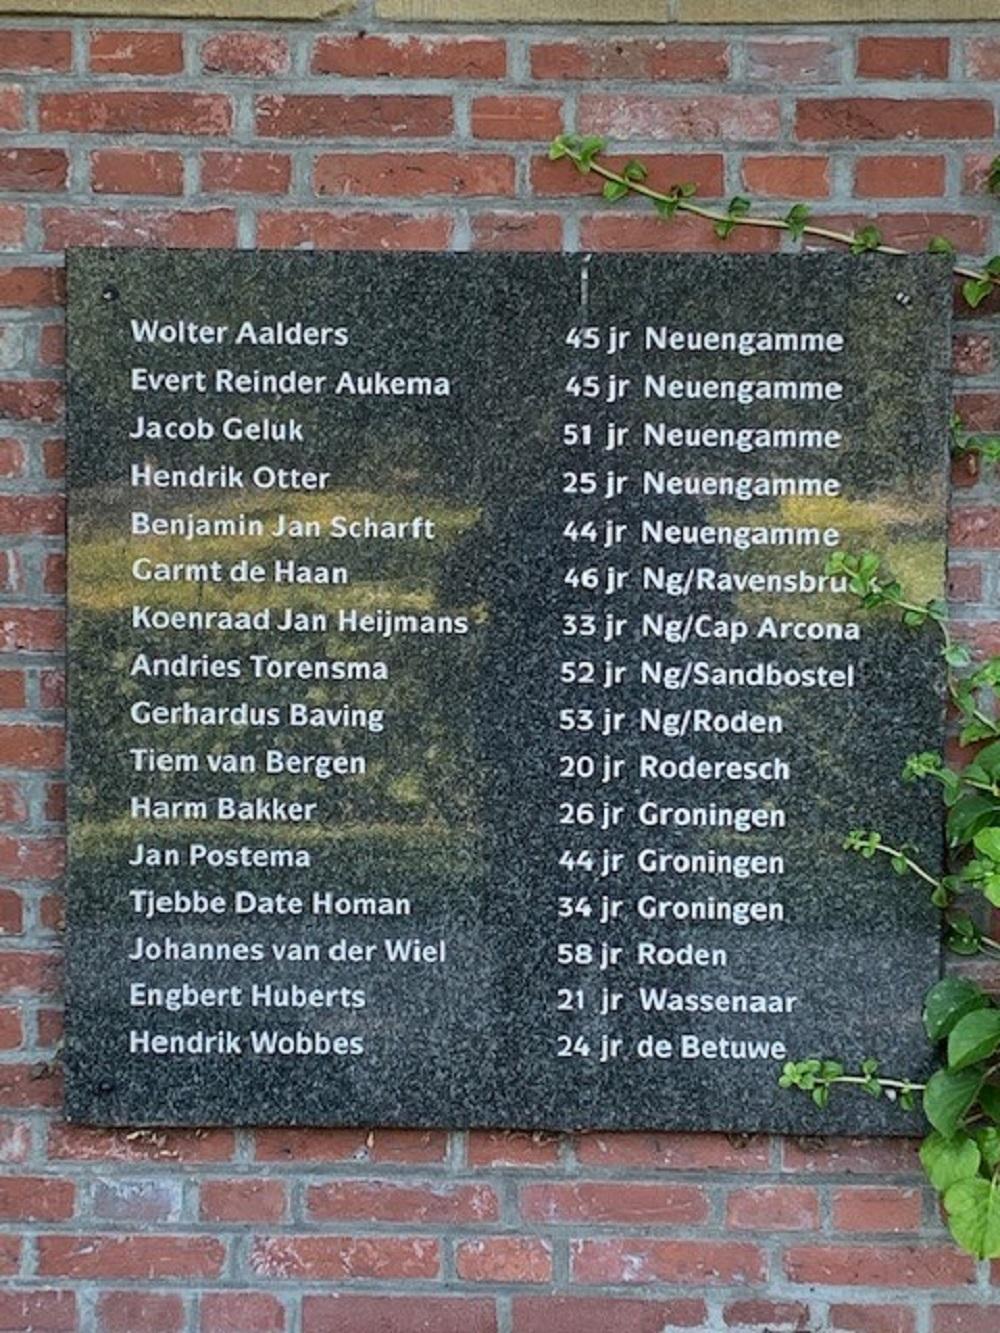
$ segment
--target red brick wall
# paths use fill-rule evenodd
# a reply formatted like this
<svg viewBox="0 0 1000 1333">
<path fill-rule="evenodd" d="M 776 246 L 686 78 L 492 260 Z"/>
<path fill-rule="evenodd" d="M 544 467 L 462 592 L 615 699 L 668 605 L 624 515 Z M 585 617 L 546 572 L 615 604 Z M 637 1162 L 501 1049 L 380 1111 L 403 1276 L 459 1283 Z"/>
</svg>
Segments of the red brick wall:
<svg viewBox="0 0 1000 1333">
<path fill-rule="evenodd" d="M 0 766 L 0 1330 L 235 1333 L 654 1333 L 673 1328 L 869 1333 L 998 1333 L 1000 1274 L 961 1255 L 946 1240 L 909 1144 L 671 1135 L 588 1135 L 572 1138 L 350 1130 L 104 1132 L 67 1127 L 59 1120 L 59 932 L 62 855 L 62 635 L 61 250 L 67 243 L 398 248 L 717 248 L 721 243 L 688 218 L 668 226 L 636 208 L 605 210 L 570 167 L 545 161 L 545 142 L 563 127 L 602 131 L 655 162 L 655 180 L 695 179 L 709 198 L 746 191 L 782 210 L 801 197 L 840 223 L 876 214 L 889 240 L 918 247 L 939 231 L 976 256 L 999 250 L 995 205 L 982 189 L 1000 91 L 1000 28 L 706 30 L 656 32 L 492 27 L 489 31 L 330 27 L 8 22 L 0 40 Z M 1000 498 L 995 477 L 957 466 L 951 579 L 956 613 L 976 643 L 1000 652 Z M 995 328 L 986 310 L 957 324 L 956 399 L 970 429 L 1000 429 Z M 729 244 L 771 250 L 778 237 L 751 230 Z"/>
</svg>

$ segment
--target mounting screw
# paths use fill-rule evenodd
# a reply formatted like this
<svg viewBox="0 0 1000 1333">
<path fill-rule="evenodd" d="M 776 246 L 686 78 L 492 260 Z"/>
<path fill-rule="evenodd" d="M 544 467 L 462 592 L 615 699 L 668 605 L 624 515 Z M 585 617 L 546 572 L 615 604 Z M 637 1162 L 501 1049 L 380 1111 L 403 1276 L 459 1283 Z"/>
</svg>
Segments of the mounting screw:
<svg viewBox="0 0 1000 1333">
<path fill-rule="evenodd" d="M 104 301 L 109 302 L 116 301 L 119 296 L 119 292 L 116 287 L 109 285 L 103 289 L 101 296 Z"/>
<path fill-rule="evenodd" d="M 904 292 L 897 292 L 895 299 L 897 303 L 905 307 L 911 306 L 913 302 L 913 298 L 908 294 Z"/>
</svg>

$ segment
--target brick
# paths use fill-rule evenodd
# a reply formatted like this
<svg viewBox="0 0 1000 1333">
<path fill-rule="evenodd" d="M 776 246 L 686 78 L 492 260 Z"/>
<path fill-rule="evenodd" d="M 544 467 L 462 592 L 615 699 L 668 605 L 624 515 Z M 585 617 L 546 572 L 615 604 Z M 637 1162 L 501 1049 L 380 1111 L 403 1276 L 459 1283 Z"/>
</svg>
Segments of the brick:
<svg viewBox="0 0 1000 1333">
<path fill-rule="evenodd" d="M 205 1293 L 200 1300 L 200 1333 L 283 1333 L 286 1328 L 284 1308 L 278 1298 L 263 1292 L 227 1292 Z"/>
<path fill-rule="evenodd" d="M 858 158 L 855 164 L 854 195 L 866 198 L 897 198 L 941 196 L 945 189 L 945 159 L 937 155 L 915 155 L 900 154 L 889 156 L 873 155 Z"/>
<path fill-rule="evenodd" d="M 209 1235 L 192 1236 L 151 1234 L 143 1235 L 83 1235 L 49 1234 L 38 1236 L 38 1274 L 43 1277 L 60 1277 L 81 1280 L 93 1280 L 178 1278 L 207 1279 L 220 1277 L 226 1254 L 225 1244 Z"/>
<path fill-rule="evenodd" d="M 31 1149 L 31 1126 L 23 1120 L 8 1120 L 0 1120 L 0 1162 L 6 1165 L 24 1162 L 29 1156 Z"/>
<path fill-rule="evenodd" d="M 816 1190 L 808 1187 L 786 1186 L 773 1186 L 733 1191 L 727 1199 L 726 1214 L 727 1226 L 731 1228 L 780 1231 L 797 1230 L 816 1230 L 819 1225 L 819 1200 Z"/>
<path fill-rule="evenodd" d="M 24 924 L 23 919 L 23 906 L 20 893 L 12 889 L 0 889 L 0 935 L 4 936 L 19 935 L 23 933 Z M 4 1142 L 3 1131 L 0 1129 L 0 1145 Z M 0 1146 L 0 1161 L 4 1160 L 2 1146 Z"/>
<path fill-rule="evenodd" d="M 258 214 L 257 241 L 262 248 L 291 248 L 307 245 L 319 248 L 377 250 L 447 250 L 451 234 L 452 219 L 445 214 L 419 216 L 398 214 L 338 213 L 317 210 Z"/>
<path fill-rule="evenodd" d="M 770 86 L 794 84 L 805 85 L 838 82 L 840 77 L 840 55 L 837 43 L 821 38 L 787 36 L 783 37 L 753 37 L 747 41 L 747 73 L 751 79 Z"/>
<path fill-rule="evenodd" d="M 554 1223 L 626 1223 L 632 1225 L 695 1225 L 706 1222 L 708 1215 L 708 1201 L 702 1189 L 692 1185 L 679 1185 L 638 1182 L 599 1182 L 584 1182 L 535 1184 L 522 1187 L 519 1198 L 521 1215 L 528 1221 Z"/>
<path fill-rule="evenodd" d="M 97 1302 L 97 1326 L 101 1333 L 157 1333 L 181 1333 L 186 1323 L 182 1297 L 176 1294 L 135 1291 L 101 1292 Z"/>
<path fill-rule="evenodd" d="M 973 604 L 981 600 L 983 593 L 983 571 L 981 566 L 960 566 L 950 565 L 948 572 L 948 597 L 950 601 L 966 604 Z"/>
<path fill-rule="evenodd" d="M 482 37 L 436 37 L 394 36 L 359 33 L 347 36 L 322 36 L 315 43 L 311 67 L 314 74 L 335 74 L 349 77 L 366 78 L 378 77 L 494 79 L 503 77 L 507 67 L 506 45 L 503 41 Z"/>
<path fill-rule="evenodd" d="M 62 728 L 12 724 L 0 726 L 0 765 L 34 770 L 41 769 L 59 769 L 63 767 L 65 754 L 65 736 Z M 7 633 L 8 617 L 0 613 L 0 640 L 7 652 L 20 648 L 31 648 L 39 643 L 38 637 Z M 25 612 L 28 616 L 52 618 L 51 612 Z M 42 641 L 45 647 L 57 646 L 46 639 Z"/>
<path fill-rule="evenodd" d="M 925 1288 L 970 1285 L 975 1281 L 975 1265 L 970 1257 L 947 1245 L 830 1245 L 791 1247 L 784 1252 L 784 1271 L 789 1280 L 797 1283 L 854 1286 Z"/>
<path fill-rule="evenodd" d="M 854 1187 L 835 1190 L 833 1197 L 832 1210 L 833 1224 L 838 1230 L 882 1233 L 915 1231 L 920 1229 L 922 1214 L 922 1193 L 919 1189 Z"/>
<path fill-rule="evenodd" d="M 0 152 L 0 189 L 8 191 L 29 192 L 50 192 L 65 190 L 68 173 L 68 156 L 64 151 L 54 148 L 14 148 Z"/>
<path fill-rule="evenodd" d="M 515 192 L 514 160 L 507 155 L 487 153 L 387 153 L 375 154 L 337 153 L 318 156 L 314 170 L 314 186 L 317 194 L 340 197 L 509 196 Z"/>
<path fill-rule="evenodd" d="M 649 185 L 667 191 L 677 184 L 694 183 L 701 197 L 718 198 L 723 194 L 724 160 L 719 153 L 663 154 L 643 154 L 639 157 L 649 172 Z M 602 178 L 590 173 L 582 174 L 564 161 L 550 161 L 545 155 L 531 159 L 531 187 L 534 194 L 558 197 L 570 197 L 580 195 L 599 195 L 603 186 Z M 620 171 L 632 155 L 610 154 L 601 160 L 611 169 Z"/>
<path fill-rule="evenodd" d="M 0 709 L 19 709 L 25 707 L 25 677 L 23 672 L 16 670 L 0 670 Z"/>
<path fill-rule="evenodd" d="M 901 1306 L 877 1305 L 835 1304 L 830 1307 L 830 1327 L 833 1333 L 914 1333 L 916 1318 L 914 1311 Z"/>
<path fill-rule="evenodd" d="M 5 26 L 0 44 L 0 70 L 24 72 L 38 71 L 63 72 L 70 70 L 72 63 L 72 35 L 68 30 L 32 29 L 13 29 Z"/>
<path fill-rule="evenodd" d="M 241 1178 L 237 1179 L 210 1179 L 202 1182 L 199 1197 L 199 1216 L 204 1222 L 281 1222 L 285 1209 L 285 1186 L 280 1180 Z"/>
<path fill-rule="evenodd" d="M 997 1322 L 997 1311 L 995 1306 L 988 1308 L 956 1304 L 934 1306 L 932 1316 L 932 1333 L 996 1333 Z"/>
<path fill-rule="evenodd" d="M 24 1043 L 24 1032 L 20 1008 L 13 1006 L 0 1006 L 0 1050 L 6 1051 L 19 1049 Z M 0 1179 L 0 1216 L 2 1216 L 2 1203 L 4 1196 L 4 1187 L 6 1183 Z"/>
<path fill-rule="evenodd" d="M 40 611 L 27 607 L 6 607 L 0 610 L 0 652 L 16 652 L 18 648 L 28 652 L 51 652 L 63 646 L 65 639 L 65 626 L 63 613 L 55 611 Z M 8 728 L 0 728 L 0 751 L 15 738 L 8 733 Z M 39 768 L 59 768 L 61 761 L 61 752 L 59 764 L 38 763 Z M 20 756 L 14 760 L 23 768 L 30 765 L 20 761 Z M 55 746 L 55 740 L 50 732 L 46 738 Z"/>
<path fill-rule="evenodd" d="M 571 1244 L 571 1264 L 573 1280 L 585 1284 L 644 1284 L 657 1281 L 704 1286 L 729 1285 L 763 1281 L 766 1275 L 766 1263 L 763 1253 L 755 1246 L 748 1243 L 712 1240 L 662 1240 L 639 1237 L 579 1240 Z"/>
<path fill-rule="evenodd" d="M 490 140 L 549 140 L 560 133 L 563 127 L 561 102 L 554 98 L 530 95 L 504 96 L 484 96 L 473 98 L 471 115 L 472 133 L 475 138 Z"/>
<path fill-rule="evenodd" d="M 0 1220 L 11 1222 L 54 1222 L 63 1221 L 73 1216 L 75 1191 L 72 1181 L 41 1176 L 19 1176 L 15 1177 L 0 1177 Z"/>
<path fill-rule="evenodd" d="M 312 1219 L 321 1221 L 342 1219 L 363 1222 L 395 1222 L 421 1225 L 486 1222 L 499 1220 L 499 1202 L 493 1189 L 485 1184 L 417 1183 L 406 1180 L 338 1180 L 308 1187 L 306 1194 L 306 1214 Z"/>
<path fill-rule="evenodd" d="M 94 1217 L 102 1220 L 141 1223 L 164 1222 L 174 1220 L 179 1216 L 181 1205 L 181 1187 L 178 1182 L 162 1179 L 107 1176 L 93 1181 L 91 1206 Z"/>
<path fill-rule="evenodd" d="M 953 370 L 956 375 L 969 376 L 987 375 L 993 368 L 994 360 L 992 339 L 989 334 L 975 333 L 962 333 L 955 336 L 953 340 Z"/>
<path fill-rule="evenodd" d="M 256 130 L 262 136 L 314 139 L 364 137 L 443 137 L 452 131 L 452 103 L 450 97 L 429 95 L 373 95 L 280 94 L 260 96 L 256 102 Z"/>
<path fill-rule="evenodd" d="M 568 1296 L 541 1296 L 515 1295 L 512 1304 L 514 1333 L 643 1333 L 666 1333 L 666 1329 L 701 1328 L 707 1317 L 705 1303 L 698 1299 L 642 1300 Z"/>
<path fill-rule="evenodd" d="M 495 1131 L 473 1130 L 468 1135 L 466 1152 L 468 1165 L 472 1167 L 544 1167 L 558 1162 L 560 1142 L 558 1135 L 500 1130 Z"/>
<path fill-rule="evenodd" d="M 255 1137 L 255 1160 L 278 1162 L 362 1160 L 378 1164 L 416 1164 L 443 1163 L 447 1153 L 447 1134 L 440 1131 L 379 1129 L 369 1132 L 363 1129 L 307 1129 L 282 1128 L 257 1130 Z"/>
<path fill-rule="evenodd" d="M 593 1133 L 577 1137 L 575 1148 L 577 1158 L 584 1165 L 591 1167 L 620 1168 L 649 1168 L 663 1170 L 715 1170 L 739 1173 L 769 1169 L 770 1162 L 769 1144 L 764 1136 L 752 1136 L 740 1141 L 721 1134 L 691 1134 Z"/>
<path fill-rule="evenodd" d="M 34 1289 L 30 1291 L 0 1291 L 0 1326 L 8 1333 L 74 1333 L 77 1328 L 77 1298 L 73 1292 L 62 1290 L 48 1290 Z"/>
<path fill-rule="evenodd" d="M 558 215 L 548 214 L 504 212 L 476 213 L 471 219 L 472 248 L 476 250 L 517 251 L 560 251 L 562 247 L 563 221 Z"/>
<path fill-rule="evenodd" d="M 41 707 L 47 709 L 62 709 L 65 705 L 65 676 L 64 672 L 52 670 L 43 670 L 39 675 L 39 691 Z"/>
<path fill-rule="evenodd" d="M 782 1140 L 782 1169 L 798 1174 L 827 1173 L 893 1175 L 900 1174 L 918 1176 L 922 1174 L 917 1153 L 917 1142 L 905 1139 L 868 1139 L 858 1138 L 790 1139 Z"/>
<path fill-rule="evenodd" d="M 234 31 L 213 36 L 204 43 L 201 50 L 202 67 L 206 72 L 263 78 L 287 73 L 290 65 L 290 57 L 287 39 L 275 35 L 249 31 L 244 32 Z"/>
<path fill-rule="evenodd" d="M 800 99 L 796 109 L 795 134 L 802 141 L 877 141 L 897 139 L 918 140 L 963 140 L 992 137 L 994 127 L 994 112 L 991 104 L 985 100 L 972 98 L 930 99 L 874 98 Z"/>
<path fill-rule="evenodd" d="M 981 391 L 956 394 L 955 404 L 956 412 L 960 418 L 964 429 L 973 432 L 990 432 L 1000 429 L 1000 392 Z"/>
<path fill-rule="evenodd" d="M 967 39 L 964 46 L 966 73 L 973 78 L 988 80 L 1000 79 L 1000 37 L 980 37 Z"/>
<path fill-rule="evenodd" d="M 609 211 L 601 214 L 584 217 L 581 221 L 581 243 L 585 249 L 604 251 L 650 251 L 683 252 L 696 251 L 768 253 L 778 251 L 781 233 L 777 229 L 753 228 L 737 228 L 727 240 L 719 239 L 704 220 L 680 213 L 671 219 L 663 219 L 651 214 L 632 215 Z"/>
<path fill-rule="evenodd" d="M 389 1295 L 370 1296 L 341 1293 L 318 1295 L 305 1294 L 302 1299 L 302 1333 L 330 1333 L 334 1329 L 371 1333 L 498 1333 L 494 1301 L 462 1297 Z"/>
<path fill-rule="evenodd" d="M 236 243 L 236 222 L 234 213 L 229 207 L 204 210 L 75 209 L 67 208 L 44 209 L 42 220 L 46 249 L 59 250 L 72 246 L 161 246 L 194 248 L 213 247 L 232 248 Z"/>
<path fill-rule="evenodd" d="M 61 963 L 59 954 L 42 950 L 24 951 L 0 951 L 0 992 L 25 991 L 33 994 L 54 992 L 58 984 Z M 0 838 L 0 846 L 17 840 Z"/>
<path fill-rule="evenodd" d="M 626 94 L 586 93 L 579 98 L 578 120 L 581 129 L 621 139 L 631 138 L 697 142 L 716 140 L 735 142 L 765 141 L 778 138 L 780 131 L 779 102 L 773 98 L 714 94 L 688 99 Z"/>
<path fill-rule="evenodd" d="M 948 37 L 900 37 L 879 35 L 861 37 L 858 42 L 857 73 L 859 77 L 881 79 L 944 79 L 948 77 L 950 45 Z"/>
<path fill-rule="evenodd" d="M 24 122 L 24 102 L 23 93 L 20 88 L 7 86 L 0 86 L 0 130 L 5 131 L 22 129 Z"/>
<path fill-rule="evenodd" d="M 2 1235 L 0 1239 L 0 1276 L 13 1276 L 19 1272 L 21 1265 L 21 1254 L 22 1248 L 20 1239 L 14 1235 Z"/>
<path fill-rule="evenodd" d="M 982 506 L 973 508 L 965 507 L 952 509 L 949 527 L 949 541 L 952 547 L 984 549 L 1000 549 L 1000 507 Z"/>
<path fill-rule="evenodd" d="M 63 497 L 55 495 L 0 495 L 0 535 L 61 535 L 65 526 L 65 502 Z"/>
<path fill-rule="evenodd" d="M 21 789 L 14 783 L 3 781 L 0 785 L 0 819 L 4 824 L 21 823 L 27 819 L 28 808 Z"/>
<path fill-rule="evenodd" d="M 201 190 L 206 193 L 243 193 L 273 195 L 287 194 L 291 183 L 291 158 L 286 154 L 271 152 L 212 150 L 203 154 L 201 164 Z"/>
<path fill-rule="evenodd" d="M 746 1299 L 727 1304 L 723 1313 L 726 1327 L 736 1327 L 741 1329 L 762 1328 L 768 1333 L 777 1333 L 781 1330 L 793 1330 L 797 1333 L 809 1333 L 811 1326 L 808 1306 L 796 1302 L 776 1301 L 765 1299 Z"/>
<path fill-rule="evenodd" d="M 746 189 L 756 196 L 772 197 L 790 200 L 825 198 L 830 192 L 829 163 L 825 156 L 803 155 L 772 155 L 743 157 L 742 176 Z"/>
<path fill-rule="evenodd" d="M 91 33 L 89 51 L 89 67 L 93 73 L 148 75 L 164 75 L 180 73 L 183 69 L 183 49 L 181 34 L 177 32 L 147 30 L 133 31 L 114 29 Z"/>
<path fill-rule="evenodd" d="M 50 267 L 20 267 L 0 270 L 0 307 L 10 308 L 25 307 L 55 307 L 64 301 L 64 277 L 61 269 Z"/>
<path fill-rule="evenodd" d="M 531 51 L 531 71 L 534 78 L 548 80 L 629 80 L 684 82 L 711 82 L 725 80 L 729 73 L 729 47 L 724 41 L 706 40 L 672 40 L 642 38 L 636 39 L 559 41 L 536 44 Z"/>
<path fill-rule="evenodd" d="M 967 214 L 955 214 L 916 212 L 896 214 L 879 214 L 877 221 L 886 243 L 908 249 L 925 249 L 932 236 L 946 235 L 962 253 L 982 254 L 986 252 L 990 237 L 991 218 Z"/>
<path fill-rule="evenodd" d="M 0 1108 L 35 1108 L 52 1107 L 61 1103 L 62 1094 L 61 1081 L 57 1071 L 51 1066 L 43 1063 L 25 1064 L 5 1064 L 0 1064 Z"/>
<path fill-rule="evenodd" d="M 119 194 L 142 194 L 180 196 L 183 192 L 183 160 L 178 153 L 167 151 L 120 149 L 95 150 L 91 155 L 91 188 L 96 193 Z"/>
<path fill-rule="evenodd" d="M 134 1131 L 95 1129 L 55 1122 L 49 1129 L 47 1152 L 50 1159 L 60 1160 L 162 1163 L 173 1165 L 180 1163 L 214 1163 L 231 1161 L 236 1140 L 231 1130 L 193 1130 L 165 1129 Z"/>
<path fill-rule="evenodd" d="M 39 125 L 42 132 L 97 133 L 139 133 L 194 136 L 226 136 L 232 130 L 232 107 L 228 97 L 220 94 L 138 90 L 91 91 L 42 93 L 39 99 Z"/>
<path fill-rule="evenodd" d="M 250 1270 L 258 1277 L 267 1280 L 334 1281 L 363 1278 L 384 1280 L 434 1278 L 440 1273 L 440 1245 L 436 1239 L 383 1236 L 340 1236 L 323 1234 L 305 1236 L 287 1235 L 254 1238 L 249 1257 Z"/>
<path fill-rule="evenodd" d="M 45 325 L 40 331 L 39 340 L 39 359 L 41 364 L 48 367 L 62 367 L 65 362 L 65 330 L 64 325 L 56 325 Z"/>
<path fill-rule="evenodd" d="M 66 818 L 66 784 L 62 782 L 50 782 L 45 784 L 45 805 L 44 812 L 45 818 L 51 822 L 64 823 Z"/>
<path fill-rule="evenodd" d="M 24 248 L 26 233 L 26 211 L 22 205 L 0 205 L 0 249 L 10 250 Z"/>
<path fill-rule="evenodd" d="M 20 441 L 9 438 L 0 438 L 0 477 L 11 478 L 19 476 L 23 473 L 25 461 L 24 449 Z M 0 702 L 0 707 L 8 706 Z M 0 688 L 0 699 L 3 693 Z"/>
<path fill-rule="evenodd" d="M 466 1281 L 517 1283 L 543 1283 L 552 1279 L 552 1256 L 550 1244 L 536 1238 L 498 1236 L 460 1242 L 456 1247 L 455 1260 L 457 1276 Z"/>
<path fill-rule="evenodd" d="M 981 152 L 968 155 L 963 158 L 962 177 L 962 194 L 981 196 L 987 193 L 987 183 L 993 157 L 993 153 Z"/>
</svg>

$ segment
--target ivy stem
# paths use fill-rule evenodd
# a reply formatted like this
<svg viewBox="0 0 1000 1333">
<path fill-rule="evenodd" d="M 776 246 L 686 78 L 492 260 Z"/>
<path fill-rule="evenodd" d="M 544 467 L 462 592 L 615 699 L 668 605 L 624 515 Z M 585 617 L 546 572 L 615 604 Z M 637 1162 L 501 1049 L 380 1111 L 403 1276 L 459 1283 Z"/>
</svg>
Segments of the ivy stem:
<svg viewBox="0 0 1000 1333">
<path fill-rule="evenodd" d="M 660 203 L 669 204 L 678 212 L 684 212 L 713 223 L 721 222 L 741 227 L 753 227 L 789 232 L 793 230 L 785 219 L 773 216 L 761 217 L 733 217 L 728 213 L 693 203 L 679 195 L 664 193 L 615 171 L 592 159 L 589 163 L 589 170 L 605 180 L 624 187 L 630 192 Z M 854 235 L 806 222 L 794 230 L 799 234 L 811 236 L 850 246 L 856 241 Z M 962 265 L 953 265 L 953 271 L 956 276 L 977 281 L 988 281 L 995 286 L 997 280 L 987 272 Z M 870 249 L 875 252 L 895 256 L 903 256 L 910 252 L 880 243 Z M 581 157 L 569 151 L 567 155 L 579 166 L 584 164 Z"/>
<path fill-rule="evenodd" d="M 846 1084 L 866 1086 L 874 1080 L 884 1089 L 897 1089 L 903 1091 L 924 1091 L 926 1084 L 875 1076 L 870 1079 L 863 1076 L 840 1075 L 825 1081 L 829 1084 Z"/>
<path fill-rule="evenodd" d="M 942 881 L 927 871 L 910 857 L 903 850 L 881 843 L 874 850 L 893 859 L 898 858 L 902 860 L 912 872 L 933 888 L 939 890 L 944 888 Z M 983 949 L 992 949 L 1000 954 L 1000 941 L 985 935 L 979 935 L 979 943 Z"/>
</svg>

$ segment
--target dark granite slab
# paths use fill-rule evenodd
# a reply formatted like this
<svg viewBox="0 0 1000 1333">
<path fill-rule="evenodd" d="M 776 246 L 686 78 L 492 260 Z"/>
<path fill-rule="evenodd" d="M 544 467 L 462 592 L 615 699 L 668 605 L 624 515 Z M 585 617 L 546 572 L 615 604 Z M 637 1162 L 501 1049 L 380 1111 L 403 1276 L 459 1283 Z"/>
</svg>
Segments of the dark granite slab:
<svg viewBox="0 0 1000 1333">
<path fill-rule="evenodd" d="M 941 744 L 943 686 L 932 642 L 816 583 L 830 549 L 876 549 L 922 599 L 942 591 L 949 380 L 948 264 L 933 258 L 561 256 L 80 251 L 70 255 L 70 822 L 67 1115 L 91 1123 L 376 1124 L 900 1132 L 912 1124 L 886 1104 L 839 1097 L 826 1115 L 774 1086 L 782 1055 L 877 1056 L 888 1070 L 920 1074 L 929 1057 L 918 1026 L 921 996 L 939 973 L 938 919 L 916 884 L 840 850 L 845 831 L 865 824 L 912 843 L 929 866 L 941 862 L 941 823 L 933 792 L 899 784 L 905 756 Z M 729 351 L 693 333 L 754 334 Z M 797 350 L 766 349 L 766 333 L 793 333 Z"/>
</svg>

